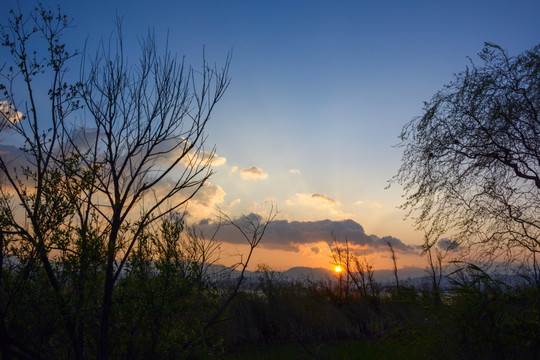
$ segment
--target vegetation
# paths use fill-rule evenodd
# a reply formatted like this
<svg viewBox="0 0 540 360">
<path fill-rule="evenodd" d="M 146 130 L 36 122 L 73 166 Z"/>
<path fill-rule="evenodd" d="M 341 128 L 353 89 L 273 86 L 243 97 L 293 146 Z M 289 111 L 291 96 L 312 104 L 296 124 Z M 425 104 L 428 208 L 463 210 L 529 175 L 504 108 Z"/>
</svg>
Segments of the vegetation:
<svg viewBox="0 0 540 360">
<path fill-rule="evenodd" d="M 466 71 L 426 106 L 426 114 L 407 126 L 402 137 L 406 147 L 404 166 L 398 178 L 411 194 L 405 207 L 422 210 L 418 225 L 426 229 L 429 284 L 418 287 L 399 279 L 396 253 L 388 241 L 394 265 L 395 284 L 379 284 L 374 280 L 373 264 L 336 240 L 333 261 L 343 269 L 338 278 L 322 282 L 290 282 L 262 264 L 248 287 L 242 287 L 248 263 L 275 214 L 272 208 L 267 218 L 252 216 L 234 220 L 222 213 L 221 222 L 235 227 L 250 247 L 246 260 L 238 264 L 236 277 L 231 268 L 215 274 L 218 245 L 215 236 L 206 236 L 185 225 L 182 208 L 209 180 L 214 149 L 205 149 L 205 128 L 213 110 L 227 88 L 229 57 L 221 69 L 204 64 L 195 72 L 166 51 L 160 57 L 153 35 L 141 40 L 140 63 L 131 67 L 123 54 L 120 26 L 116 40 L 101 46 L 94 58 L 84 56 L 78 80 L 69 83 L 68 65 L 78 54 L 61 41 L 71 22 L 64 14 L 39 7 L 29 16 L 11 12 L 9 23 L 1 28 L 1 44 L 10 52 L 11 65 L 1 66 L 0 130 L 21 140 L 22 145 L 0 155 L 0 359 L 166 359 L 281 358 L 350 359 L 366 357 L 384 359 L 540 359 L 540 284 L 536 259 L 538 244 L 538 98 L 539 47 L 513 59 L 496 46 L 488 45 L 482 56 L 487 66 Z M 516 244 L 530 252 L 533 266 L 522 270 L 520 281 L 498 277 L 476 265 L 445 262 L 445 251 L 433 247 L 434 234 L 441 235 L 450 225 L 462 230 L 456 244 L 479 241 L 498 249 Z"/>
<path fill-rule="evenodd" d="M 236 279 L 234 291 L 216 288 L 206 272 L 216 257 L 217 242 L 185 227 L 183 219 L 186 205 L 211 177 L 214 149 L 205 149 L 205 128 L 215 107 L 229 85 L 229 55 L 221 69 L 209 66 L 203 56 L 203 65 L 196 71 L 168 52 L 158 53 L 156 39 L 152 34 L 140 39 L 140 60 L 132 66 L 124 55 L 121 26 L 118 22 L 116 37 L 100 45 L 94 57 L 82 54 L 78 75 L 69 71 L 79 53 L 63 42 L 63 35 L 71 27 L 71 20 L 59 10 L 53 11 L 41 5 L 28 15 L 11 10 L 7 24 L 0 27 L 0 42 L 8 56 L 1 66 L 0 132 L 14 139 L 15 145 L 7 145 L 0 155 L 0 350 L 3 358 L 207 358 L 219 349 L 219 342 L 210 341 L 212 325 L 219 320 L 238 291 L 243 277 Z M 239 225 L 229 219 L 249 241 L 251 256 L 273 214 L 266 220 Z M 239 265 L 245 271 L 250 257 Z"/>
<path fill-rule="evenodd" d="M 279 274 L 264 267 L 259 270 L 257 284 L 253 291 L 242 293 L 230 311 L 232 320 L 222 324 L 225 343 L 229 348 L 229 359 L 279 359 L 361 359 L 366 357 L 379 359 L 539 359 L 540 320 L 538 316 L 538 287 L 526 276 L 512 276 L 512 285 L 472 264 L 455 264 L 453 272 L 444 276 L 449 282 L 441 293 L 430 288 L 430 278 L 421 286 L 406 285 L 404 280 L 397 289 L 395 284 L 379 285 L 382 290 L 376 295 L 365 295 L 351 284 L 348 293 L 339 291 L 337 281 L 313 283 L 291 283 L 279 278 Z"/>
<path fill-rule="evenodd" d="M 444 276 L 451 281 L 438 292 L 432 291 L 429 280 L 420 286 L 409 285 L 402 279 L 398 288 L 393 284 L 377 284 L 378 292 L 365 294 L 351 283 L 348 292 L 340 291 L 337 279 L 321 282 L 290 282 L 266 266 L 260 266 L 250 286 L 240 291 L 221 319 L 205 330 L 209 316 L 221 308 L 234 288 L 234 283 L 213 281 L 208 272 L 200 271 L 197 263 L 165 261 L 148 262 L 141 246 L 114 290 L 113 322 L 110 330 L 113 340 L 111 358 L 218 359 L 314 359 L 360 359 L 368 356 L 377 359 L 534 359 L 540 358 L 540 328 L 538 287 L 529 276 L 516 276 L 506 282 L 471 264 L 454 264 L 455 270 Z M 40 359 L 72 358 L 73 352 L 62 325 L 56 297 L 41 266 L 35 265 L 29 274 L 29 267 L 13 266 L 2 274 L 2 304 L 6 314 L 2 350 L 2 358 Z M 90 294 L 80 315 L 85 318 L 86 350 L 91 359 L 96 350 L 97 327 L 100 299 Z M 75 293 L 67 278 L 63 285 L 64 291 Z M 99 284 L 104 275 L 98 273 L 89 283 Z M 182 248 L 178 246 L 172 253 L 178 255 Z"/>
</svg>

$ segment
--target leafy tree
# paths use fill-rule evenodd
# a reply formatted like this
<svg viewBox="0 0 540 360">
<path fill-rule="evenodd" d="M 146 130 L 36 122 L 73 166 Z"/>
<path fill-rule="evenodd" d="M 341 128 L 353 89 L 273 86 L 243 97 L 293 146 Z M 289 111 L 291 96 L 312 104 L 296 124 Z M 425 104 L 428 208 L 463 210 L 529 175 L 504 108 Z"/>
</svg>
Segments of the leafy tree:
<svg viewBox="0 0 540 360">
<path fill-rule="evenodd" d="M 511 56 L 499 46 L 487 43 L 479 56 L 482 61 L 480 66 L 473 63 L 455 76 L 454 80 L 437 93 L 424 106 L 423 114 L 413 119 L 403 128 L 400 138 L 403 149 L 402 166 L 392 181 L 403 185 L 407 199 L 402 206 L 412 215 L 418 228 L 425 231 L 426 250 L 444 234 L 450 234 L 457 243 L 482 250 L 483 254 L 516 256 L 516 252 L 536 253 L 540 248 L 540 44 L 517 56 Z"/>
</svg>

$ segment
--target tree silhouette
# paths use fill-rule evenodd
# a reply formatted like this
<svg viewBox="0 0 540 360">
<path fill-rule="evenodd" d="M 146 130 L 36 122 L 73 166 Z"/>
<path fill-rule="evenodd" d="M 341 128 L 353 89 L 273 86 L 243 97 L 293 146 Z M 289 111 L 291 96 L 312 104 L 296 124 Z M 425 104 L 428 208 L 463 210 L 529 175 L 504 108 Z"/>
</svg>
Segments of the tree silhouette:
<svg viewBox="0 0 540 360">
<path fill-rule="evenodd" d="M 117 23 L 117 37 L 101 44 L 93 58 L 84 54 L 78 82 L 68 83 L 69 66 L 79 52 L 70 50 L 61 38 L 71 25 L 70 19 L 62 13 L 39 6 L 28 16 L 11 11 L 9 21 L 0 31 L 2 44 L 11 54 L 11 64 L 1 66 L 3 98 L 0 104 L 1 131 L 24 142 L 20 148 L 9 147 L 0 154 L 0 176 L 3 182 L 0 192 L 0 210 L 2 257 L 15 254 L 14 249 L 27 249 L 28 265 L 38 261 L 43 268 L 52 289 L 76 358 L 84 358 L 86 320 L 84 313 L 89 292 L 102 298 L 99 309 L 98 358 L 107 359 L 111 354 L 110 325 L 115 287 L 134 249 L 147 234 L 151 225 L 182 212 L 182 208 L 201 188 L 212 174 L 211 166 L 215 148 L 205 149 L 205 128 L 216 105 L 229 85 L 229 55 L 222 68 L 210 66 L 203 55 L 202 67 L 195 70 L 173 55 L 168 48 L 160 53 L 152 33 L 140 40 L 141 54 L 138 64 L 131 65 L 124 54 L 121 26 Z M 95 283 L 96 277 L 100 280 L 101 291 Z M 68 268 L 73 279 L 66 280 Z"/>
<path fill-rule="evenodd" d="M 404 187 L 406 200 L 402 206 L 414 217 L 417 227 L 425 231 L 426 250 L 445 233 L 452 234 L 452 239 L 463 245 L 481 248 L 484 254 L 495 255 L 503 253 L 511 257 L 524 250 L 530 254 L 540 250 L 540 50 L 540 44 L 517 56 L 511 56 L 499 46 L 487 43 L 479 56 L 483 63 L 480 67 L 473 63 L 462 72 L 425 104 L 423 114 L 409 122 L 403 129 L 400 137 L 403 150 L 402 165 L 393 180 Z"/>
</svg>

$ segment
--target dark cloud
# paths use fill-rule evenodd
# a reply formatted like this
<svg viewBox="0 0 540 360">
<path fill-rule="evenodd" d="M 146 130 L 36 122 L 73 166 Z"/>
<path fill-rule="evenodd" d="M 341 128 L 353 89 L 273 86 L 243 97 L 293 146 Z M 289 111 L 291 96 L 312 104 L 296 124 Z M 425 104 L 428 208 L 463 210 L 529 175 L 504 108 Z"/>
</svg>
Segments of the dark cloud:
<svg viewBox="0 0 540 360">
<path fill-rule="evenodd" d="M 97 128 L 78 127 L 72 130 L 70 134 L 70 138 L 73 143 L 79 150 L 83 151 L 86 149 L 92 148 L 92 146 L 96 141 L 98 136 L 98 132 Z"/>
<path fill-rule="evenodd" d="M 291 251 L 298 251 L 298 245 L 323 241 L 331 245 L 333 241 L 332 233 L 339 241 L 347 241 L 352 245 L 359 245 L 374 250 L 388 246 L 389 241 L 397 251 L 416 252 L 417 248 L 405 244 L 400 240 L 394 237 L 389 236 L 381 238 L 375 235 L 367 235 L 361 225 L 351 219 L 339 221 L 326 220 L 316 221 L 300 221 L 274 220 L 268 227 L 261 243 L 261 247 L 273 249 L 279 249 Z M 230 243 L 245 243 L 245 240 L 233 226 L 222 226 L 218 235 L 218 240 Z M 259 215 L 251 214 L 246 217 L 236 219 L 237 223 L 241 224 L 247 219 L 259 221 L 264 221 Z M 197 224 L 203 231 L 211 233 L 213 225 L 207 222 Z"/>
<path fill-rule="evenodd" d="M 449 238 L 442 238 L 444 239 L 440 239 L 437 243 L 437 245 L 440 249 L 452 251 L 453 250 L 457 250 L 459 246 L 459 245 L 456 241 L 448 239 Z"/>
<path fill-rule="evenodd" d="M 0 156 L 5 163 L 8 169 L 15 169 L 20 170 L 20 166 L 28 166 L 29 164 L 27 160 L 26 155 L 19 147 L 11 145 L 0 144 Z"/>
<path fill-rule="evenodd" d="M 17 173 L 19 182 L 20 181 L 25 185 L 32 187 L 34 185 L 31 177 L 22 176 L 22 168 L 25 167 L 33 168 L 32 163 L 28 159 L 29 155 L 16 146 L 3 144 L 0 143 L 0 156 L 1 160 L 5 165 L 9 173 L 13 178 Z M 14 190 L 6 179 L 4 174 L 0 174 L 0 185 L 5 186 L 7 191 L 10 192 Z"/>
<path fill-rule="evenodd" d="M 311 195 L 312 198 L 317 199 L 321 199 L 327 201 L 331 203 L 335 203 L 335 200 L 326 195 L 324 195 L 315 193 Z"/>
</svg>

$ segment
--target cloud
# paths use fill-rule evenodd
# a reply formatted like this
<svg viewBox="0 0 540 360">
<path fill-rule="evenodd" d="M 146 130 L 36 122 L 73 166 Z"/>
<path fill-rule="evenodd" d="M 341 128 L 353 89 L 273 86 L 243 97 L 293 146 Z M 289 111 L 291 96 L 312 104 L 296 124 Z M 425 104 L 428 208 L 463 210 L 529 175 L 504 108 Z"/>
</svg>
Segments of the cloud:
<svg viewBox="0 0 540 360">
<path fill-rule="evenodd" d="M 33 167 L 27 158 L 28 155 L 18 147 L 12 145 L 0 144 L 0 156 L 1 160 L 6 167 L 11 176 L 18 174 L 18 179 L 25 185 L 31 187 L 26 191 L 33 193 L 33 177 L 22 176 L 22 167 L 26 167 L 33 168 Z M 0 184 L 2 187 L 2 191 L 14 195 L 16 194 L 15 190 L 3 175 L 5 174 L 0 174 Z"/>
<path fill-rule="evenodd" d="M 223 203 L 226 193 L 219 185 L 213 184 L 207 181 L 203 187 L 197 192 L 193 198 L 188 201 L 187 206 L 187 215 L 190 219 L 190 220 L 195 222 L 212 217 L 215 212 L 216 205 Z"/>
<path fill-rule="evenodd" d="M 315 193 L 311 195 L 311 198 L 318 200 L 323 200 L 321 201 L 327 202 L 333 204 L 337 203 L 336 202 L 335 200 L 326 195 L 323 195 Z"/>
<path fill-rule="evenodd" d="M 387 250 L 387 242 L 390 242 L 394 247 L 396 251 L 407 252 L 417 252 L 418 248 L 404 244 L 401 240 L 394 237 L 388 236 L 381 238 L 375 235 L 367 235 L 361 225 L 351 219 L 338 221 L 327 220 L 315 221 L 300 221 L 274 220 L 267 228 L 261 243 L 261 247 L 272 249 L 278 249 L 292 251 L 299 251 L 300 247 L 306 244 L 325 243 L 331 246 L 333 240 L 332 233 L 340 241 L 348 241 L 351 248 L 361 250 L 365 252 L 381 250 Z M 223 226 L 218 234 L 218 240 L 229 243 L 241 243 L 246 242 L 233 226 Z M 248 219 L 263 220 L 261 216 L 253 213 L 249 215 L 235 219 L 236 223 L 241 223 Z M 206 229 L 207 226 L 216 226 L 208 223 L 200 223 L 197 225 L 203 227 L 202 231 L 210 233 L 212 229 Z M 317 252 L 312 246 L 310 246 L 311 252 Z"/>
<path fill-rule="evenodd" d="M 210 150 L 205 150 L 201 143 L 195 144 L 194 148 L 188 149 L 194 144 L 188 139 L 175 135 L 173 135 L 165 140 L 159 142 L 152 150 L 152 154 L 156 155 L 154 159 L 157 163 L 168 166 L 179 159 L 181 157 L 180 163 L 187 168 L 194 168 L 207 165 L 214 166 L 220 166 L 226 164 L 226 158 L 218 155 L 214 149 Z"/>
<path fill-rule="evenodd" d="M 2 159 L 8 168 L 9 169 L 15 169 L 20 170 L 20 166 L 28 166 L 28 161 L 26 160 L 26 156 L 24 152 L 19 148 L 15 146 L 11 145 L 0 144 L 0 155 Z"/>
<path fill-rule="evenodd" d="M 302 173 L 301 172 L 299 169 L 290 169 L 289 172 L 290 174 L 294 174 L 298 175 Z"/>
<path fill-rule="evenodd" d="M 437 244 L 438 247 L 443 250 L 447 250 L 451 251 L 456 250 L 459 248 L 459 243 L 453 240 L 451 240 L 447 238 L 443 238 L 438 241 Z"/>
<path fill-rule="evenodd" d="M 213 166 L 221 166 L 226 164 L 226 158 L 224 157 L 218 156 L 216 153 L 215 155 L 212 159 L 211 164 Z"/>
<path fill-rule="evenodd" d="M 206 151 L 201 149 L 197 150 L 193 149 L 182 158 L 181 162 L 185 167 L 190 168 L 194 168 L 203 165 L 207 163 L 212 166 L 223 166 L 226 162 L 226 158 L 219 156 L 213 151 Z M 181 155 L 181 152 L 171 152 L 171 156 L 172 160 Z"/>
<path fill-rule="evenodd" d="M 302 193 L 296 193 L 296 197 L 298 201 L 298 203 L 290 200 L 286 203 L 291 206 L 298 204 L 300 205 L 312 207 L 332 207 L 340 204 L 327 195 L 315 193 L 310 194 Z"/>
<path fill-rule="evenodd" d="M 177 211 L 181 212 L 185 210 L 187 213 L 188 221 L 193 223 L 201 221 L 203 219 L 215 216 L 215 210 L 217 205 L 223 203 L 225 198 L 226 192 L 218 185 L 206 181 L 202 187 L 193 195 L 194 187 L 188 187 L 183 189 L 168 199 L 166 206 L 173 206 L 179 204 L 189 198 L 189 200 Z M 173 179 L 168 178 L 161 181 L 153 187 L 150 193 L 145 197 L 144 202 L 152 203 L 157 199 L 161 199 L 169 194 L 174 188 L 177 182 Z"/>
<path fill-rule="evenodd" d="M 354 218 L 356 215 L 342 210 L 340 202 L 325 194 L 315 193 L 296 193 L 294 198 L 287 199 L 285 203 L 289 208 L 292 213 L 300 213 L 304 214 L 304 218 L 329 218 L 334 220 L 338 220 L 350 218 Z"/>
<path fill-rule="evenodd" d="M 7 101 L 1 99 L 0 104 L 0 127 L 2 127 L 8 123 L 14 124 L 22 120 L 23 116 L 22 112 L 16 110 L 14 106 Z"/>
<path fill-rule="evenodd" d="M 268 178 L 268 174 L 263 171 L 262 169 L 255 166 L 251 166 L 248 168 L 240 170 L 240 175 L 243 180 L 253 180 L 264 179 Z"/>
<path fill-rule="evenodd" d="M 72 130 L 70 134 L 70 138 L 73 143 L 79 150 L 84 151 L 93 148 L 93 144 L 97 141 L 98 133 L 97 128 L 79 127 Z M 100 138 L 104 137 L 101 133 Z"/>
<path fill-rule="evenodd" d="M 240 203 L 241 201 L 241 199 L 240 198 L 236 198 L 238 199 L 233 199 L 235 200 L 231 201 L 229 206 L 231 207 L 236 205 Z"/>
</svg>

